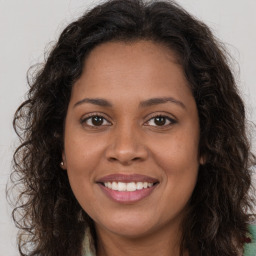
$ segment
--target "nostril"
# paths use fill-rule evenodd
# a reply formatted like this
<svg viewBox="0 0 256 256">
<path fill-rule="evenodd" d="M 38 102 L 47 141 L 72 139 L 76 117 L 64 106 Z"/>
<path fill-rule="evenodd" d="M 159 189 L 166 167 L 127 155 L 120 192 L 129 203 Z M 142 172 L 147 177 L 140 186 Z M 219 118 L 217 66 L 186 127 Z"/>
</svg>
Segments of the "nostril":
<svg viewBox="0 0 256 256">
<path fill-rule="evenodd" d="M 142 158 L 138 157 L 136 157 L 131 160 L 135 161 L 140 160 Z"/>
<path fill-rule="evenodd" d="M 133 163 L 134 162 L 140 161 L 143 159 L 140 157 L 127 158 L 115 157 L 110 157 L 109 156 L 108 161 L 113 162 L 119 162 L 123 164 L 124 165 L 128 165 Z"/>
<path fill-rule="evenodd" d="M 109 161 L 113 161 L 111 162 L 116 161 L 118 160 L 118 159 L 114 157 L 109 157 Z"/>
<path fill-rule="evenodd" d="M 105 154 L 106 158 L 111 162 L 119 162 L 126 165 L 131 163 L 141 161 L 146 159 L 148 154 L 147 150 L 143 147 L 128 147 L 127 145 L 125 146 L 120 144 L 119 147 L 115 146 L 117 147 L 112 146 L 107 148 Z"/>
</svg>

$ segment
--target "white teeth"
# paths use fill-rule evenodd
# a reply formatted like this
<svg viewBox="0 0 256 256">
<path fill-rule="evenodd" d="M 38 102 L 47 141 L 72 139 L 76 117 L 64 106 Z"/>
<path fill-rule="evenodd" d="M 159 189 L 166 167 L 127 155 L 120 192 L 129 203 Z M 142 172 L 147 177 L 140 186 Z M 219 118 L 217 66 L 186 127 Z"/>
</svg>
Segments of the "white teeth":
<svg viewBox="0 0 256 256">
<path fill-rule="evenodd" d="M 133 182 L 129 183 L 127 183 L 127 191 L 136 191 L 136 184 Z"/>
<path fill-rule="evenodd" d="M 127 186 L 126 183 L 120 182 L 118 182 L 118 191 L 126 191 Z"/>
<path fill-rule="evenodd" d="M 139 190 L 143 189 L 143 183 L 141 182 L 137 182 L 136 186 L 137 184 L 137 189 Z"/>
<path fill-rule="evenodd" d="M 153 183 L 145 182 L 131 182 L 127 183 L 121 182 L 117 182 L 113 181 L 115 182 L 105 182 L 104 185 L 106 187 L 113 190 L 122 191 L 133 191 L 140 190 L 154 186 L 153 185 Z"/>
<path fill-rule="evenodd" d="M 111 185 L 112 189 L 113 190 L 118 190 L 118 183 L 116 182 L 112 182 L 112 187 Z"/>
</svg>

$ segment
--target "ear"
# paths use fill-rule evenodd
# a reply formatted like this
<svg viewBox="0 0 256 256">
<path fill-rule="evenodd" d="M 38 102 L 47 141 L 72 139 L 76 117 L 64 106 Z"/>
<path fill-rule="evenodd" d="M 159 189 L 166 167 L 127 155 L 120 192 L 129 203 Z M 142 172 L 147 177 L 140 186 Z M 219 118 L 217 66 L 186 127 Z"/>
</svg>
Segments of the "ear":
<svg viewBox="0 0 256 256">
<path fill-rule="evenodd" d="M 200 165 L 204 165 L 206 162 L 206 157 L 207 156 L 204 155 L 200 156 L 199 161 Z"/>
<path fill-rule="evenodd" d="M 67 168 L 66 159 L 65 153 L 63 150 L 62 157 L 62 162 L 60 163 L 60 167 L 64 170 L 68 169 Z"/>
</svg>

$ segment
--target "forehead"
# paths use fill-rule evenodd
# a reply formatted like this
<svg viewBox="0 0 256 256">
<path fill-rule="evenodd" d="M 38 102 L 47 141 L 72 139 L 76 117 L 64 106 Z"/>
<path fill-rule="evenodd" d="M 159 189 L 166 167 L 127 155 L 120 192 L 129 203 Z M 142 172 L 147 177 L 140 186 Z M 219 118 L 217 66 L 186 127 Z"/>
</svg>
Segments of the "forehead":
<svg viewBox="0 0 256 256">
<path fill-rule="evenodd" d="M 142 99 L 144 97 L 145 99 L 154 97 L 173 96 L 183 98 L 187 96 L 191 97 L 191 92 L 190 87 L 184 75 L 183 67 L 178 62 L 175 53 L 164 45 L 150 41 L 141 40 L 134 42 L 112 42 L 104 43 L 94 48 L 90 53 L 86 59 L 82 74 L 74 86 L 72 94 L 97 97 L 108 98 L 117 97 L 121 99 L 124 94 L 131 99 L 135 97 Z M 174 95 L 166 95 L 168 93 Z"/>
<path fill-rule="evenodd" d="M 113 65 L 118 63 L 119 67 L 126 66 L 126 72 L 129 72 L 129 70 L 133 70 L 132 67 L 137 68 L 138 66 L 142 66 L 147 69 L 152 62 L 161 61 L 164 63 L 168 61 L 178 65 L 178 57 L 176 53 L 161 43 L 157 43 L 149 40 L 139 40 L 137 41 L 124 42 L 122 41 L 113 41 L 101 44 L 95 47 L 89 54 L 86 59 L 84 67 L 82 72 L 86 72 L 89 68 L 91 69 L 95 68 L 95 66 L 103 68 L 103 66 L 105 70 Z"/>
</svg>

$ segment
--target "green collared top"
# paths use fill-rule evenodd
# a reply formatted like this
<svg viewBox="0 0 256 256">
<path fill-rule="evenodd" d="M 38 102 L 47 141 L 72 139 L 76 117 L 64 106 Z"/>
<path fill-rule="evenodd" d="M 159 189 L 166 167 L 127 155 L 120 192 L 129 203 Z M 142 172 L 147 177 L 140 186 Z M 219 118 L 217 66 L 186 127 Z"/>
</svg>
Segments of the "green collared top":
<svg viewBox="0 0 256 256">
<path fill-rule="evenodd" d="M 249 225 L 249 232 L 248 236 L 249 240 L 248 243 L 245 243 L 244 248 L 244 256 L 256 256 L 256 225 Z"/>
<path fill-rule="evenodd" d="M 256 256 L 256 225 L 249 225 L 248 231 L 249 229 L 248 237 L 248 241 L 245 243 L 244 248 L 244 256 Z M 94 244 L 91 236 L 90 233 L 89 229 L 87 229 L 85 234 L 85 238 L 83 244 L 83 256 L 96 256 L 95 249 L 93 245 Z"/>
</svg>

